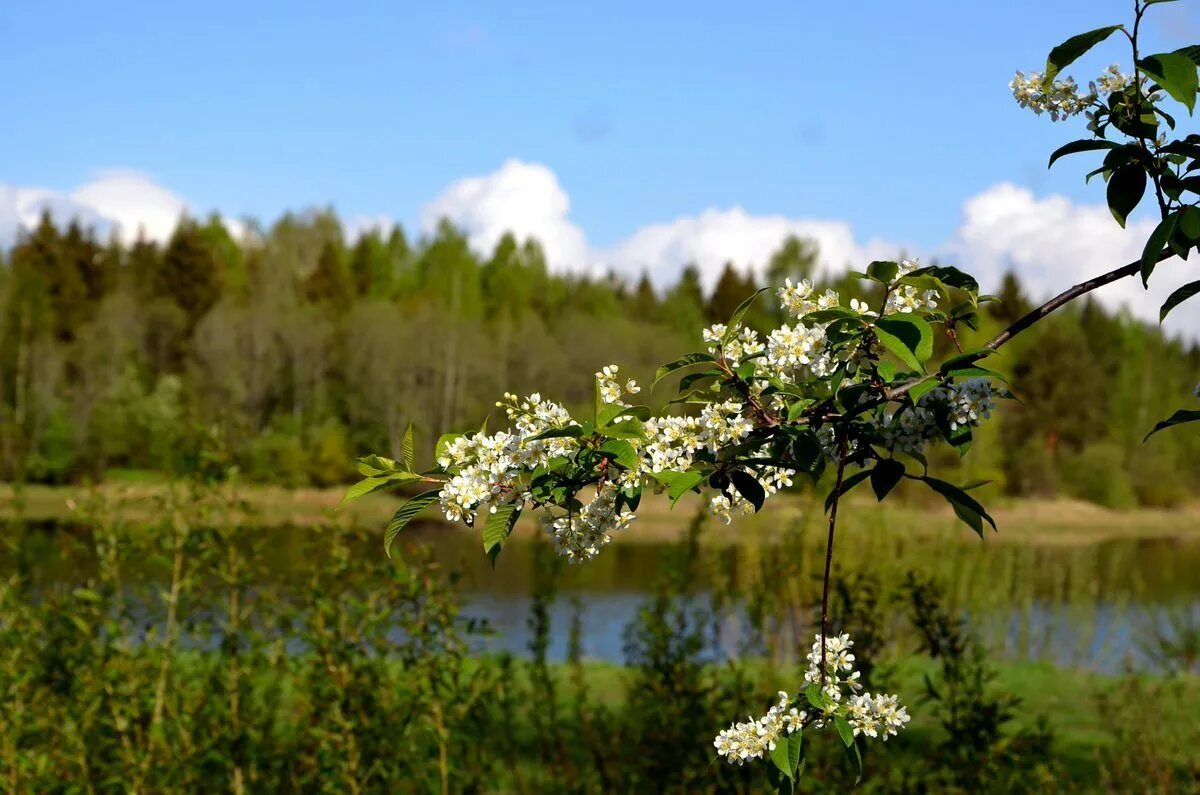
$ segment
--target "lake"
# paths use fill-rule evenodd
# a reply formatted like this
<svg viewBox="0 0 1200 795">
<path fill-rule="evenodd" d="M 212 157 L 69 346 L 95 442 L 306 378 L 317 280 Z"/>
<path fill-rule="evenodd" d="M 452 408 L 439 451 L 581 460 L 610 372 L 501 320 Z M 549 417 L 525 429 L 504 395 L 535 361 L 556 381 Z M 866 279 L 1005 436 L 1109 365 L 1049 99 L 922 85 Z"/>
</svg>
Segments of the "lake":
<svg viewBox="0 0 1200 795">
<path fill-rule="evenodd" d="M 875 532 L 843 535 L 837 559 L 839 575 L 850 580 L 866 576 L 885 594 L 899 590 L 909 571 L 937 578 L 949 601 L 994 652 L 1006 659 L 1031 659 L 1104 672 L 1163 669 L 1165 659 L 1155 651 L 1200 635 L 1200 543 L 1164 538 L 1112 540 L 1091 544 L 987 543 L 951 540 L 934 547 L 927 541 Z M 703 545 L 689 579 L 688 604 L 703 612 L 711 627 L 704 654 L 711 659 L 740 654 L 767 654 L 790 661 L 812 636 L 818 603 L 824 540 L 799 530 L 774 541 Z M 578 621 L 580 648 L 587 658 L 623 662 L 625 630 L 654 592 L 666 559 L 679 553 L 680 543 L 618 541 L 587 566 L 553 566 L 553 597 L 547 607 L 551 659 L 566 658 L 571 624 Z M 492 631 L 478 649 L 528 654 L 534 582 L 545 582 L 551 569 L 536 566 L 535 544 L 525 535 L 512 539 L 493 570 L 474 536 L 433 522 L 416 526 L 406 541 L 429 547 L 443 567 L 457 576 L 465 615 L 486 621 Z M 95 565 L 63 541 L 88 531 L 70 523 L 11 524 L 7 549 L 0 553 L 0 574 L 22 573 L 37 588 L 87 583 Z M 254 587 L 302 600 L 305 578 L 326 556 L 321 528 L 287 526 L 246 529 L 264 543 Z M 150 557 L 136 563 L 129 588 L 138 598 L 153 599 L 168 571 L 166 561 Z M 383 556 L 376 531 L 364 534 L 351 555 L 368 562 Z M 901 637 L 905 631 L 901 608 L 882 606 L 885 628 Z M 362 574 L 345 583 L 347 588 L 371 589 L 370 575 Z M 146 621 L 154 622 L 155 610 L 146 608 Z"/>
</svg>

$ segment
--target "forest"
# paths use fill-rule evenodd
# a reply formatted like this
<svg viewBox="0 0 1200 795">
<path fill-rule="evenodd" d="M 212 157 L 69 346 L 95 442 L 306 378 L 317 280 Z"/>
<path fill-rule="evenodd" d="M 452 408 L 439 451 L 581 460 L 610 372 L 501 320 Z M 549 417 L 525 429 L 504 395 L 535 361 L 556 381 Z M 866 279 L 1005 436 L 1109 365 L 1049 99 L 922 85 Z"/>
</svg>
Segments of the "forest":
<svg viewBox="0 0 1200 795">
<path fill-rule="evenodd" d="M 592 372 L 616 360 L 644 379 L 658 363 L 694 346 L 701 326 L 724 319 L 759 286 L 808 277 L 849 297 L 862 296 L 866 282 L 817 270 L 817 245 L 795 237 L 784 240 L 764 268 L 729 262 L 712 290 L 705 290 L 697 267 L 687 266 L 678 282 L 662 289 L 649 281 L 552 273 L 537 241 L 504 236 L 490 253 L 473 252 L 464 233 L 445 220 L 432 235 L 413 240 L 399 227 L 348 239 L 335 213 L 327 210 L 285 215 L 268 228 L 251 225 L 239 241 L 216 215 L 203 222 L 185 217 L 167 243 L 102 239 L 91 229 L 46 218 L 4 254 L 0 292 L 6 315 L 0 333 L 0 478 L 13 482 L 60 484 L 155 472 L 181 476 L 205 465 L 195 450 L 220 449 L 247 481 L 291 486 L 333 486 L 354 478 L 353 459 L 367 450 L 397 450 L 409 421 L 428 438 L 479 424 L 497 394 L 540 390 L 573 408 L 591 401 Z M 1200 484 L 1200 442 L 1190 433 L 1163 434 L 1143 446 L 1142 439 L 1157 419 L 1194 398 L 1200 355 L 1197 341 L 1166 337 L 1158 328 L 1088 299 L 1040 324 L 998 357 L 1017 401 L 1004 401 L 999 422 L 988 424 L 970 472 L 1017 496 L 1067 495 L 1114 507 L 1175 505 Z M 1035 298 L 1009 273 L 978 320 L 980 337 L 1024 314 Z M 780 310 L 766 301 L 748 320 L 766 326 Z M 957 456 L 946 450 L 939 464 L 958 468 Z"/>
</svg>

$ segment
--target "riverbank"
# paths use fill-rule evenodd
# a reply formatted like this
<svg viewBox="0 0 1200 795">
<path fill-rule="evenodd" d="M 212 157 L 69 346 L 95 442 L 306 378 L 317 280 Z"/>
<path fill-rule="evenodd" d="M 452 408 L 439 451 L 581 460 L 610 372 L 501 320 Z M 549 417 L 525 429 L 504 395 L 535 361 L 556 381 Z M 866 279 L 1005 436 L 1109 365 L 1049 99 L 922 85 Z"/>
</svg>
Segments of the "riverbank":
<svg viewBox="0 0 1200 795">
<path fill-rule="evenodd" d="M 1086 545 L 1115 540 L 1172 540 L 1200 543 L 1200 503 L 1171 509 L 1145 508 L 1115 510 L 1072 499 L 1020 500 L 982 495 L 1000 530 L 986 533 L 987 544 Z M 368 527 L 383 526 L 403 500 L 390 494 L 373 495 L 347 504 L 340 503 L 345 489 L 288 489 L 274 486 L 244 485 L 237 488 L 239 503 L 234 517 L 242 526 L 313 526 L 344 522 Z M 92 487 L 119 503 L 123 517 L 132 520 L 152 519 L 158 512 L 161 499 L 174 487 L 163 481 L 114 481 L 91 487 L 0 484 L 0 518 L 36 521 L 70 521 L 73 507 Z M 937 497 L 930 501 L 920 494 L 878 505 L 865 489 L 848 497 L 843 513 L 844 527 L 929 540 L 978 540 Z M 728 526 L 713 521 L 706 535 L 706 543 L 719 544 L 748 540 L 769 541 L 792 529 L 816 530 L 825 523 L 821 495 L 811 491 L 777 496 L 756 516 L 740 517 Z M 618 543 L 669 542 L 678 539 L 700 502 L 686 499 L 672 510 L 664 497 L 646 496 L 632 527 L 618 536 Z M 428 510 L 423 521 L 446 532 L 471 533 L 468 529 L 440 521 L 437 512 Z M 535 522 L 524 520 L 518 530 L 532 531 Z"/>
</svg>

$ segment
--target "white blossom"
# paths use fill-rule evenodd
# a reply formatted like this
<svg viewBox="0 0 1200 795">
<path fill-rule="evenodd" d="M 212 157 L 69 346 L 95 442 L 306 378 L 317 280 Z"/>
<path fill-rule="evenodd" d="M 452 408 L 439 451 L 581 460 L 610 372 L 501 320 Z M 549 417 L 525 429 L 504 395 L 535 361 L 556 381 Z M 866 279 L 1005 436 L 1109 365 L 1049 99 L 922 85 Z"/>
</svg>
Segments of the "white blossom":
<svg viewBox="0 0 1200 795">
<path fill-rule="evenodd" d="M 1053 121 L 1063 120 L 1084 111 L 1098 99 L 1095 93 L 1080 94 L 1074 79 L 1069 77 L 1064 80 L 1054 80 L 1047 84 L 1042 73 L 1033 72 L 1027 77 L 1019 70 L 1010 84 L 1013 95 L 1021 107 L 1031 109 L 1037 114 L 1048 113 Z"/>
<path fill-rule="evenodd" d="M 847 704 L 847 720 L 851 727 L 855 736 L 863 735 L 872 738 L 878 738 L 882 733 L 882 738 L 885 742 L 889 736 L 895 736 L 898 730 L 908 723 L 910 719 L 905 707 L 900 705 L 896 695 L 862 693 L 864 694 L 851 696 Z"/>
<path fill-rule="evenodd" d="M 597 385 L 602 402 L 617 405 L 627 405 L 621 400 L 626 393 L 630 395 L 640 393 L 640 386 L 632 379 L 626 380 L 623 385 L 618 379 L 619 365 L 613 364 L 605 367 L 595 374 Z"/>
<path fill-rule="evenodd" d="M 779 691 L 777 703 L 771 707 L 767 714 L 758 719 L 748 718 L 746 722 L 735 723 L 718 734 L 714 742 L 718 755 L 726 757 L 728 761 L 741 765 L 749 759 L 760 759 L 775 749 L 778 740 L 802 729 L 807 713 L 789 706 L 792 700 L 786 691 Z"/>
<path fill-rule="evenodd" d="M 618 486 L 610 481 L 601 485 L 594 499 L 577 513 L 559 517 L 543 517 L 558 553 L 567 558 L 570 563 L 578 563 L 590 560 L 612 541 L 611 533 L 626 528 L 634 518 L 632 513 L 618 511 L 616 502 L 618 493 Z"/>
</svg>

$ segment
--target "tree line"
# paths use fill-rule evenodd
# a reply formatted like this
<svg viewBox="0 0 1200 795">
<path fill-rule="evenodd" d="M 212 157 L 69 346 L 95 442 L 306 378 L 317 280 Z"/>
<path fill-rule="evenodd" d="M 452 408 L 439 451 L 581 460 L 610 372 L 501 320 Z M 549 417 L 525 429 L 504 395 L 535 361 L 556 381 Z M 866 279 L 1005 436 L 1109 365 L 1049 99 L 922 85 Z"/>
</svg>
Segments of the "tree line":
<svg viewBox="0 0 1200 795">
<path fill-rule="evenodd" d="M 364 450 L 397 449 L 409 420 L 428 437 L 479 425 L 501 393 L 540 390 L 574 408 L 591 405 L 593 372 L 613 361 L 632 364 L 633 376 L 648 381 L 655 364 L 697 347 L 702 326 L 724 321 L 759 285 L 810 277 L 851 297 L 868 297 L 869 285 L 850 276 L 820 273 L 815 242 L 789 237 L 758 273 L 727 264 L 713 290 L 705 290 L 698 268 L 689 265 L 675 284 L 660 290 L 649 280 L 551 273 L 539 243 L 505 235 L 490 253 L 479 254 L 449 221 L 415 241 L 399 227 L 349 239 L 333 211 L 286 214 L 268 228 L 252 225 L 236 240 L 219 218 L 183 219 L 165 245 L 142 238 L 127 246 L 72 221 L 62 226 L 46 215 L 1 258 L 0 297 L 6 312 L 0 335 L 0 479 L 57 484 L 115 475 L 115 470 L 191 472 L 217 449 L 250 479 L 292 486 L 339 484 L 354 476 L 351 461 Z M 1154 421 L 1188 400 L 1200 377 L 1200 347 L 1089 300 L 1052 317 L 1005 350 L 996 367 L 1009 375 L 1018 401 L 1006 401 L 980 458 L 961 466 L 951 450 L 931 463 L 946 468 L 965 466 L 1016 495 L 1067 494 L 1115 506 L 1176 503 L 1200 483 L 1200 439 L 1185 429 L 1140 443 Z M 1015 274 L 1008 274 L 978 320 L 980 339 L 1028 311 L 1031 302 Z M 755 310 L 759 324 L 779 321 L 768 292 Z"/>
</svg>

